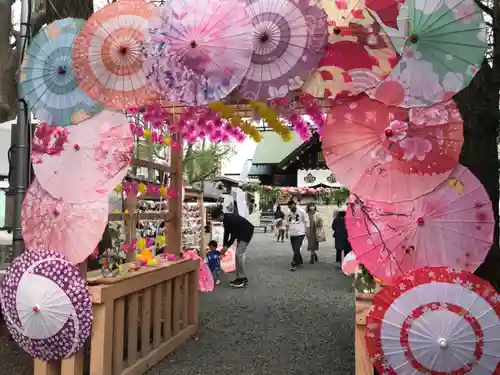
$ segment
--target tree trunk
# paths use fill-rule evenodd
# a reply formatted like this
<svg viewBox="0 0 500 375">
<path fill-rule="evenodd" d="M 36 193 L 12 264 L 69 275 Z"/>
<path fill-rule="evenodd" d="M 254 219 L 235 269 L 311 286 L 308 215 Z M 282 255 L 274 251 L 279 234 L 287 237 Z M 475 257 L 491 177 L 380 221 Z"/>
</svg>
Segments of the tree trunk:
<svg viewBox="0 0 500 375">
<path fill-rule="evenodd" d="M 496 72 L 485 62 L 469 86 L 455 97 L 458 106 L 464 121 L 464 136 L 465 140 L 460 158 L 460 163 L 468 167 L 481 182 L 488 193 L 493 205 L 494 216 L 496 221 L 493 244 L 485 261 L 476 272 L 478 276 L 491 282 L 500 291 L 500 255 L 498 223 L 499 203 L 499 173 L 498 150 L 499 99 Z"/>
</svg>

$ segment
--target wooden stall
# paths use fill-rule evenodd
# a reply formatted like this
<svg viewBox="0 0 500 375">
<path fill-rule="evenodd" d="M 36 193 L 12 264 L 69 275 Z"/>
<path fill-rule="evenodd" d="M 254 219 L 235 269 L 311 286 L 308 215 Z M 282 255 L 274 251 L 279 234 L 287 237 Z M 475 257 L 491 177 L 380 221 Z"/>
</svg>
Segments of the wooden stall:
<svg viewBox="0 0 500 375">
<path fill-rule="evenodd" d="M 154 266 L 146 266 L 132 272 L 132 263 L 126 263 L 123 268 L 123 274 L 110 278 L 104 278 L 99 270 L 86 273 L 93 305 L 93 323 L 91 337 L 84 349 L 70 358 L 61 361 L 49 362 L 35 360 L 33 375 L 141 375 L 183 343 L 197 331 L 199 306 L 198 277 L 199 266 L 198 261 L 181 259 L 173 262 L 163 261 Z M 109 214 L 109 221 L 123 221 L 125 229 L 125 241 L 136 239 L 136 223 L 142 219 L 161 219 L 165 221 L 165 236 L 168 253 L 181 255 L 181 227 L 182 203 L 180 197 L 168 201 L 168 213 L 137 213 L 138 198 L 132 194 L 127 200 L 123 212 Z M 169 186 L 181 192 L 182 188 L 182 150 L 171 150 L 171 167 L 137 159 L 133 160 L 133 165 L 157 170 L 162 174 L 168 174 Z"/>
<path fill-rule="evenodd" d="M 355 375 L 374 375 L 374 368 L 367 351 L 365 339 L 366 318 L 372 306 L 374 294 L 364 294 L 355 292 L 354 298 L 355 300 L 355 325 L 354 332 L 355 354 Z"/>
</svg>

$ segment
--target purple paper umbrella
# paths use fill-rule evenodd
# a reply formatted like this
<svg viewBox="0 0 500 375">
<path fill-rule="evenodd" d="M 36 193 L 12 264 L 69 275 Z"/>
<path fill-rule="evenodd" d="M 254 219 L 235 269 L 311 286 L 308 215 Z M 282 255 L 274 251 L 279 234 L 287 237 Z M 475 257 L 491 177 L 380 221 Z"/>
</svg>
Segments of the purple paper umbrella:
<svg viewBox="0 0 500 375">
<path fill-rule="evenodd" d="M 67 258 L 55 252 L 46 250 L 26 251 L 14 260 L 2 282 L 2 287 L 0 291 L 0 300 L 6 324 L 14 340 L 28 353 L 32 356 L 43 360 L 57 360 L 71 356 L 84 345 L 91 332 L 92 312 L 92 304 L 91 297 L 86 284 L 79 271 Z"/>
<path fill-rule="evenodd" d="M 263 101 L 275 98 L 284 97 L 288 92 L 300 88 L 318 66 L 325 53 L 328 33 L 327 26 L 327 17 L 318 0 L 245 0 L 248 13 L 252 16 L 254 50 L 249 70 L 237 91 L 246 99 Z"/>
</svg>

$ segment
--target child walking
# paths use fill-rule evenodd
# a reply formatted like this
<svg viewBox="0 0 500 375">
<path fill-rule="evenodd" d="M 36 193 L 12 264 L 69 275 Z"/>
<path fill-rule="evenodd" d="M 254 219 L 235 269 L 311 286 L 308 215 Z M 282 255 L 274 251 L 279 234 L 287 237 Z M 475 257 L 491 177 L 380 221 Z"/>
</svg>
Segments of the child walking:
<svg viewBox="0 0 500 375">
<path fill-rule="evenodd" d="M 220 251 L 217 250 L 218 244 L 216 241 L 212 240 L 208 244 L 208 249 L 207 256 L 208 266 L 212 274 L 215 283 L 217 286 L 220 282 L 219 278 L 221 270 L 220 255 Z"/>
</svg>

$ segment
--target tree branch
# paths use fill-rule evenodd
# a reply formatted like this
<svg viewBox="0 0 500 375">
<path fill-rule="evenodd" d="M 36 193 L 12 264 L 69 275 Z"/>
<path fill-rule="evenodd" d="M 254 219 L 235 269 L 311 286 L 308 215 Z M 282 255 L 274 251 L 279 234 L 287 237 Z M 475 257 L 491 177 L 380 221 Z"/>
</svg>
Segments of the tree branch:
<svg viewBox="0 0 500 375">
<path fill-rule="evenodd" d="M 493 9 L 487 6 L 480 0 L 474 0 L 475 2 L 481 10 L 490 16 L 493 17 L 494 15 Z"/>
</svg>

